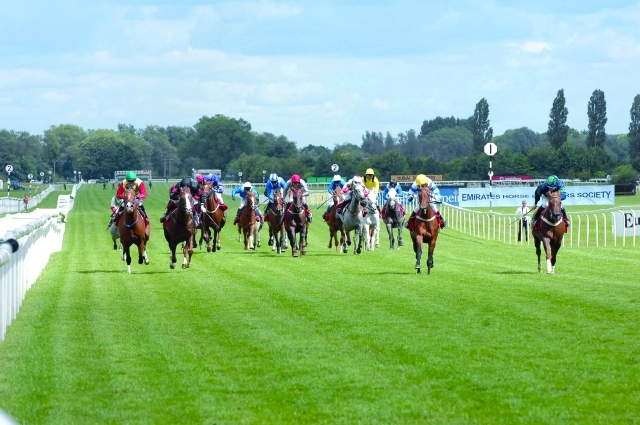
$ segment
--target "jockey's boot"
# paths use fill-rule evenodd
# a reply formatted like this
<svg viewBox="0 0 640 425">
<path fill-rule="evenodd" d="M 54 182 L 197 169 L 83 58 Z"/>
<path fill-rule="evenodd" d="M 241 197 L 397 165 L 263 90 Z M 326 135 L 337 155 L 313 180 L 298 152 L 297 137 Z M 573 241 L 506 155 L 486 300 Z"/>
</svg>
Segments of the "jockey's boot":
<svg viewBox="0 0 640 425">
<path fill-rule="evenodd" d="M 241 208 L 239 208 L 234 219 L 233 223 L 235 226 L 238 222 L 241 210 Z"/>
<path fill-rule="evenodd" d="M 542 210 L 542 209 L 540 206 L 535 212 L 532 218 L 532 226 L 533 228 L 536 224 L 539 218 L 540 214 Z"/>
<path fill-rule="evenodd" d="M 442 229 L 446 227 L 446 222 L 445 220 L 440 213 L 439 211 L 438 213 L 437 213 L 441 222 L 441 224 L 440 228 Z"/>
<path fill-rule="evenodd" d="M 199 215 L 198 213 L 194 211 L 192 214 L 192 217 L 194 224 L 195 227 L 198 227 L 199 225 L 200 220 Z"/>
<path fill-rule="evenodd" d="M 410 223 L 411 221 L 414 217 L 415 213 L 412 213 L 409 218 L 410 219 L 406 220 L 405 224 L 405 228 L 408 229 L 410 228 Z"/>
<path fill-rule="evenodd" d="M 561 211 L 562 213 L 567 226 L 568 228 L 571 225 L 570 220 L 569 222 L 568 217 L 566 211 L 564 207 L 561 207 Z"/>
</svg>

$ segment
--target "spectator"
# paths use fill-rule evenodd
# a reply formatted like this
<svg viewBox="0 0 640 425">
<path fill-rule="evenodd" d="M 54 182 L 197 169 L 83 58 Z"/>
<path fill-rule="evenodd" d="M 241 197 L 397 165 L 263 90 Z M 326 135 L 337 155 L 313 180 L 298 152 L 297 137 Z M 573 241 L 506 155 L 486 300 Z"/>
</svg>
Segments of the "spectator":
<svg viewBox="0 0 640 425">
<path fill-rule="evenodd" d="M 528 241 L 528 227 L 530 218 L 527 214 L 530 212 L 530 208 L 527 205 L 527 200 L 522 200 L 522 206 L 517 208 L 516 213 L 521 215 L 520 224 L 518 230 L 518 242 L 521 242 L 521 237 L 522 229 L 525 228 L 525 235 L 527 243 Z"/>
</svg>

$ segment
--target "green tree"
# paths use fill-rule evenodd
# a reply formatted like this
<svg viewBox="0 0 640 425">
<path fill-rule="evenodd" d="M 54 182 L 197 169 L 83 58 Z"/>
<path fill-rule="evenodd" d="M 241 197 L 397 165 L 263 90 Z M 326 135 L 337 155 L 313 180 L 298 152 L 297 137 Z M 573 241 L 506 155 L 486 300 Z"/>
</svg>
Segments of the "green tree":
<svg viewBox="0 0 640 425">
<path fill-rule="evenodd" d="M 458 126 L 452 127 L 445 127 L 428 133 L 426 136 L 420 137 L 420 141 L 423 146 L 423 151 L 438 161 L 447 162 L 457 157 L 463 157 L 470 154 L 473 141 L 473 135 L 466 127 Z"/>
<path fill-rule="evenodd" d="M 638 171 L 630 165 L 625 164 L 617 167 L 613 170 L 612 177 L 612 183 L 617 184 L 635 184 L 639 177 Z"/>
<path fill-rule="evenodd" d="M 239 157 L 242 153 L 249 154 L 254 154 L 254 135 L 251 131 L 251 125 L 246 121 L 242 119 L 229 118 L 222 115 L 211 117 L 203 116 L 195 126 L 196 136 L 187 140 L 179 146 L 179 150 L 185 162 L 186 168 L 208 168 L 213 167 L 223 169 L 234 159 Z"/>
<path fill-rule="evenodd" d="M 505 131 L 502 135 L 493 137 L 493 142 L 502 147 L 508 147 L 515 153 L 524 152 L 530 148 L 535 147 L 543 147 L 545 143 L 540 134 L 533 131 L 526 127 L 523 127 L 518 129 L 512 129 Z"/>
<path fill-rule="evenodd" d="M 365 152 L 371 156 L 384 154 L 385 150 L 385 141 L 382 133 L 369 132 L 367 131 L 362 137 L 362 142 L 361 147 Z"/>
<path fill-rule="evenodd" d="M 473 142 L 471 155 L 474 155 L 483 152 L 484 145 L 492 140 L 493 134 L 493 130 L 490 126 L 489 115 L 489 105 L 485 98 L 482 98 L 476 105 L 473 117 L 472 124 Z"/>
<path fill-rule="evenodd" d="M 565 105 L 564 89 L 560 89 L 557 93 L 557 95 L 553 103 L 550 113 L 550 120 L 548 124 L 548 129 L 547 134 L 550 143 L 554 148 L 558 149 L 566 142 L 569 128 L 566 124 L 568 114 L 568 110 Z"/>
<path fill-rule="evenodd" d="M 56 161 L 56 174 L 65 178 L 73 177 L 74 164 L 75 160 L 75 149 L 78 143 L 87 138 L 88 132 L 78 126 L 70 124 L 63 124 L 65 125 L 52 126 L 44 132 L 43 142 L 44 150 L 43 157 L 45 161 Z"/>
<path fill-rule="evenodd" d="M 629 155 L 631 163 L 635 169 L 640 169 L 640 94 L 635 96 L 630 112 L 631 118 L 628 135 Z"/>
<path fill-rule="evenodd" d="M 588 104 L 588 134 L 586 142 L 588 148 L 597 147 L 604 147 L 606 140 L 605 126 L 607 122 L 606 111 L 606 104 L 604 92 L 598 89 L 596 89 L 593 93 Z"/>
<path fill-rule="evenodd" d="M 371 166 L 376 170 L 378 179 L 382 181 L 389 180 L 391 175 L 398 174 L 409 174 L 411 171 L 406 157 L 405 157 L 395 150 L 391 150 L 381 155 L 374 156 L 371 160 Z"/>
<path fill-rule="evenodd" d="M 152 150 L 150 161 L 152 171 L 154 176 L 166 178 L 170 176 L 170 172 L 174 169 L 178 172 L 180 162 L 176 147 L 171 144 L 168 136 L 162 127 L 155 126 L 148 126 L 143 130 L 138 131 L 139 136 L 147 142 L 151 146 Z M 171 164 L 171 170 L 169 166 Z"/>
</svg>

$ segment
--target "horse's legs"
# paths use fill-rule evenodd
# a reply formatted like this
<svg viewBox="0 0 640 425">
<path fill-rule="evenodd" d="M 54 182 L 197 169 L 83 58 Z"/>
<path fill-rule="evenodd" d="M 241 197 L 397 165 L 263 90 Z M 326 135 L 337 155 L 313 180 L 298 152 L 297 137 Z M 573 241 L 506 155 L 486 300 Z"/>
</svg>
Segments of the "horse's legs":
<svg viewBox="0 0 640 425">
<path fill-rule="evenodd" d="M 423 236 L 416 233 L 414 240 L 413 239 L 414 250 L 416 257 L 416 263 L 415 267 L 417 271 L 417 273 L 420 273 L 421 265 L 422 248 L 423 242 Z"/>
<path fill-rule="evenodd" d="M 176 255 L 176 251 L 177 243 L 170 242 L 169 244 L 169 248 L 171 252 L 170 255 L 170 267 L 171 269 L 175 269 L 175 264 L 177 261 Z"/>
<path fill-rule="evenodd" d="M 242 229 L 240 225 L 238 224 L 237 226 L 238 230 L 238 234 L 236 239 L 238 243 L 239 242 L 240 242 L 241 235 Z"/>
<path fill-rule="evenodd" d="M 289 226 L 286 226 L 287 235 L 292 249 L 292 254 L 293 258 L 298 256 L 296 244 L 295 233 L 295 229 L 293 226 L 287 225 Z"/>
<path fill-rule="evenodd" d="M 125 260 L 127 265 L 128 273 L 131 273 L 131 269 L 130 265 L 131 265 L 130 245 L 126 244 L 123 244 L 123 260 Z"/>
<path fill-rule="evenodd" d="M 195 235 L 191 235 L 185 244 L 183 248 L 183 263 L 182 267 L 183 269 L 191 267 L 190 266 L 191 259 L 193 252 L 193 247 L 194 243 Z"/>
<path fill-rule="evenodd" d="M 302 228 L 300 234 L 300 239 L 301 255 L 306 255 L 307 251 L 306 250 L 306 244 L 307 230 L 307 226 L 302 226 Z"/>
<path fill-rule="evenodd" d="M 433 255 L 434 249 L 435 251 L 436 242 L 435 238 L 429 241 L 428 257 L 427 262 L 428 270 L 428 274 L 430 274 L 430 270 L 434 267 Z"/>
<path fill-rule="evenodd" d="M 363 246 L 364 235 L 363 228 L 365 226 L 361 225 L 357 227 L 356 228 L 354 234 L 354 254 L 359 254 L 362 252 Z M 355 240 L 357 236 L 357 243 L 355 243 L 356 241 Z M 368 234 L 367 237 L 368 239 Z"/>
<path fill-rule="evenodd" d="M 551 241 L 546 239 L 543 241 L 545 248 L 547 263 L 547 273 L 553 275 L 554 271 L 552 263 L 552 252 Z"/>
</svg>

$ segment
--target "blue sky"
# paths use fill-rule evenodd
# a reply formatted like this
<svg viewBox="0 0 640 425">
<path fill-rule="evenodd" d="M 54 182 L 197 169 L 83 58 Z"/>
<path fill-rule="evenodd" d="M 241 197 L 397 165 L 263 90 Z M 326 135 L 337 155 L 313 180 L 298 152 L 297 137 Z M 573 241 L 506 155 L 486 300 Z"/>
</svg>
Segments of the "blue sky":
<svg viewBox="0 0 640 425">
<path fill-rule="evenodd" d="M 640 2 L 616 0 L 602 1 L 410 1 L 208 1 L 0 1 L 0 127 L 40 134 L 52 125 L 72 123 L 87 129 L 116 128 L 118 124 L 192 126 L 203 116 L 224 115 L 248 120 L 255 131 L 287 135 L 301 147 L 311 143 L 332 147 L 337 143 L 359 143 L 365 130 L 397 133 L 420 128 L 423 120 L 441 116 L 470 117 L 481 97 L 488 100 L 494 134 L 525 126 L 539 132 L 546 132 L 550 108 L 558 90 L 563 87 L 569 111 L 568 124 L 579 130 L 587 129 L 587 104 L 594 89 L 604 90 L 607 105 L 607 133 L 627 133 L 630 120 L 629 112 L 634 96 L 640 92 Z"/>
</svg>

